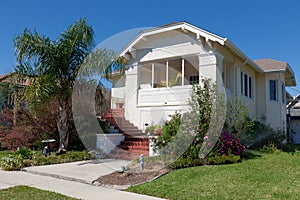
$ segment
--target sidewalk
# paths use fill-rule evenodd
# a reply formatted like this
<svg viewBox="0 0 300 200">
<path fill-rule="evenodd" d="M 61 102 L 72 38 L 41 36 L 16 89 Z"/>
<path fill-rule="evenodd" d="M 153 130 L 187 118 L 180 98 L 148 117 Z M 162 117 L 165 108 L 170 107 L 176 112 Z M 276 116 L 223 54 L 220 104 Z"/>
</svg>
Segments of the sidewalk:
<svg viewBox="0 0 300 200">
<path fill-rule="evenodd" d="M 19 185 L 25 185 L 44 190 L 52 191 L 76 198 L 91 200 L 97 199 L 104 200 L 108 199 L 112 200 L 116 199 L 117 200 L 158 200 L 161 198 L 152 197 L 138 194 L 115 190 L 89 184 L 90 183 L 101 175 L 110 173 L 121 168 L 121 166 L 127 165 L 127 161 L 117 160 L 102 160 L 101 162 L 87 161 L 55 165 L 42 166 L 25 168 L 27 172 L 21 171 L 5 172 L 7 171 L 0 170 L 0 189 L 6 188 Z"/>
<path fill-rule="evenodd" d="M 70 163 L 51 165 L 29 167 L 22 169 L 25 171 L 34 174 L 48 176 L 56 178 L 90 184 L 95 180 L 101 176 L 108 174 L 121 169 L 122 166 L 127 166 L 129 163 L 129 161 L 122 160 L 106 159 L 102 159 L 100 160 L 96 160 L 82 161 Z"/>
</svg>

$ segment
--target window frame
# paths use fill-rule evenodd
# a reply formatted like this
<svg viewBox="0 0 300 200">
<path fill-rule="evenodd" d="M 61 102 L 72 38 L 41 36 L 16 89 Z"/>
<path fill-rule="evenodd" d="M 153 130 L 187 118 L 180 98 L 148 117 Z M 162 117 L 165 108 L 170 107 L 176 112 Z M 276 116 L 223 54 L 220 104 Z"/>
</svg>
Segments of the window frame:
<svg viewBox="0 0 300 200">
<path fill-rule="evenodd" d="M 242 71 L 240 73 L 240 81 L 241 87 L 240 85 L 241 91 L 241 95 L 250 99 L 254 99 L 254 80 L 253 76 L 246 72 Z"/>
<path fill-rule="evenodd" d="M 200 79 L 199 74 L 195 75 L 197 74 L 193 75 L 189 75 L 189 85 L 199 84 L 200 83 Z M 191 78 L 195 78 L 199 80 L 191 80 Z"/>
<path fill-rule="evenodd" d="M 271 101 L 278 102 L 279 98 L 278 100 L 278 80 L 276 79 L 269 79 L 269 100 Z M 273 92 L 272 93 L 273 88 L 272 90 L 271 85 L 272 87 L 271 82 L 275 83 L 274 84 L 275 91 Z M 272 98 L 273 96 L 274 98 L 274 99 Z"/>
<path fill-rule="evenodd" d="M 282 95 L 281 93 L 282 103 L 285 104 L 286 102 L 286 94 L 285 85 L 282 81 L 281 83 L 281 91 Z"/>
</svg>

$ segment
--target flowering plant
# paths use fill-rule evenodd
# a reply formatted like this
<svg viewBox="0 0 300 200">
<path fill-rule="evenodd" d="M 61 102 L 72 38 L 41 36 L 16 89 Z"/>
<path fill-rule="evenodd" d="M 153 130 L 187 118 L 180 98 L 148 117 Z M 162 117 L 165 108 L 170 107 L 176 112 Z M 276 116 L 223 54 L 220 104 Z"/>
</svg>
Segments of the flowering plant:
<svg viewBox="0 0 300 200">
<path fill-rule="evenodd" d="M 242 144 L 238 138 L 232 134 L 226 131 L 222 131 L 221 135 L 216 146 L 216 150 L 222 155 L 224 156 L 231 155 L 239 155 L 244 152 L 246 151 L 246 147 Z"/>
</svg>

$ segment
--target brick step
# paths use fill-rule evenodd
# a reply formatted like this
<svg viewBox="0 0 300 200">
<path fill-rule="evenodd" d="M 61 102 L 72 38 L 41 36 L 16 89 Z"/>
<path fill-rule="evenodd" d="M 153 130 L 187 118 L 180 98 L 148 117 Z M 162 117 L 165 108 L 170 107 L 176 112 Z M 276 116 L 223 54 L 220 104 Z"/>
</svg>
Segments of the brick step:
<svg viewBox="0 0 300 200">
<path fill-rule="evenodd" d="M 132 136 L 133 137 L 144 136 L 146 135 L 142 132 L 136 131 L 130 131 L 124 130 L 120 129 L 122 130 L 119 129 L 121 133 L 122 132 L 124 135 Z"/>
<path fill-rule="evenodd" d="M 128 141 L 133 141 L 148 142 L 149 141 L 148 137 L 146 135 L 139 137 L 134 137 L 130 135 L 125 135 L 125 140 Z"/>
<path fill-rule="evenodd" d="M 113 154 L 109 156 L 109 158 L 114 159 L 128 160 L 132 160 L 136 159 L 140 157 L 140 154 L 132 155 L 128 156 L 130 155 L 113 155 Z M 147 157 L 149 156 L 145 156 L 143 157 Z"/>
<path fill-rule="evenodd" d="M 107 119 L 106 117 L 106 121 L 110 123 L 110 124 L 117 125 L 121 127 L 134 127 L 137 128 L 131 123 L 127 122 L 117 121 L 114 119 Z"/>
<path fill-rule="evenodd" d="M 132 160 L 140 157 L 140 154 L 144 154 L 147 157 L 149 153 L 149 141 L 147 135 L 145 134 L 131 123 L 129 121 L 124 118 L 124 109 L 112 109 L 101 118 L 104 119 L 108 122 L 110 126 L 115 126 L 113 127 L 125 136 L 125 138 L 123 142 L 122 140 L 118 146 L 117 144 L 117 148 L 113 150 L 109 156 L 110 158 L 119 159 Z"/>
<path fill-rule="evenodd" d="M 148 155 L 148 150 L 127 150 L 115 149 L 111 151 L 111 154 L 114 155 L 124 155 L 131 156 L 132 154 L 135 155 L 139 155 L 141 154 Z"/>
<path fill-rule="evenodd" d="M 117 145 L 117 147 L 122 149 L 125 150 L 129 150 L 129 151 L 133 150 L 148 151 L 149 151 L 149 146 L 133 146 L 121 145 Z"/>
<path fill-rule="evenodd" d="M 121 141 L 120 145 L 135 146 L 149 146 L 149 142 L 145 141 L 140 141 L 142 142 L 137 141 L 133 141 L 123 140 L 125 141 Z"/>
</svg>

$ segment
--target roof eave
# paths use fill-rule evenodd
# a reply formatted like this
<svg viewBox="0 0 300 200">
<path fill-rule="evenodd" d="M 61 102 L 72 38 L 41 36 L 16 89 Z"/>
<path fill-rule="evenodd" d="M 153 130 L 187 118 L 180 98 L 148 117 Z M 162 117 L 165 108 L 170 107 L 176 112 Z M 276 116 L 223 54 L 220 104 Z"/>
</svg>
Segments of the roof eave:
<svg viewBox="0 0 300 200">
<path fill-rule="evenodd" d="M 194 33 L 198 36 L 202 36 L 208 39 L 209 40 L 215 41 L 221 44 L 222 45 L 224 45 L 227 39 L 215 34 L 200 28 L 188 23 L 184 22 L 180 22 L 176 24 L 171 24 L 167 26 L 163 27 L 157 27 L 149 29 L 142 31 L 125 46 L 117 55 L 117 57 L 119 57 L 123 56 L 132 49 L 133 46 L 144 37 L 155 34 L 178 29 L 184 29 Z"/>
<path fill-rule="evenodd" d="M 257 71 L 261 73 L 264 73 L 264 71 L 255 63 L 247 56 L 236 46 L 228 39 L 225 40 L 225 45 L 229 47 L 232 51 L 245 60 Z"/>
</svg>

